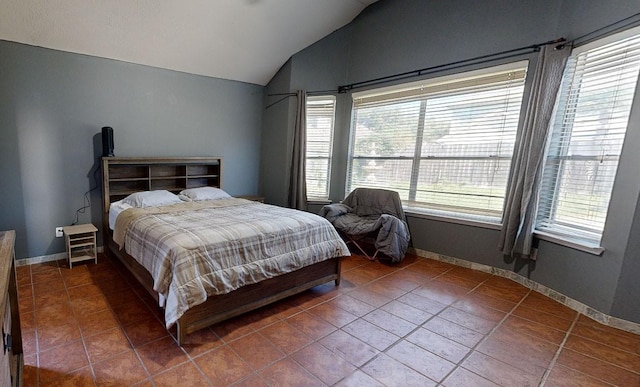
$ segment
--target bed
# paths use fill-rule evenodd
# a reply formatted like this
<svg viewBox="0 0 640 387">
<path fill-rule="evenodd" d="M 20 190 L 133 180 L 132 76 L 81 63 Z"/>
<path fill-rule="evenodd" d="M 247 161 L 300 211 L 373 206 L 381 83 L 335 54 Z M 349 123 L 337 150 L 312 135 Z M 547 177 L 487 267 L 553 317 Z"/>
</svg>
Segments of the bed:
<svg viewBox="0 0 640 387">
<path fill-rule="evenodd" d="M 133 197 L 161 192 L 174 193 L 220 191 L 222 178 L 222 159 L 213 157 L 157 158 L 106 157 L 102 159 L 103 183 L 103 243 L 105 253 L 117 257 L 150 294 L 164 307 L 166 328 L 176 324 L 178 344 L 182 345 L 187 334 L 330 281 L 339 286 L 341 257 L 350 253 L 331 225 L 328 229 L 316 219 L 323 219 L 313 214 L 264 204 L 244 199 L 225 197 L 201 201 L 196 197 L 180 196 L 181 201 L 162 202 L 160 206 L 143 206 L 126 207 Z"/>
</svg>

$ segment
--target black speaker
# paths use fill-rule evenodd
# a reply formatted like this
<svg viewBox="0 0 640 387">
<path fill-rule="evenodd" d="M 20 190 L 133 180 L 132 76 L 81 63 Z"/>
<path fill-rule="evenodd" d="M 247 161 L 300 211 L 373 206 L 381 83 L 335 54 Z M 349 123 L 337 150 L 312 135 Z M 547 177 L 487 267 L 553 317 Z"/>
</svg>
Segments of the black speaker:
<svg viewBox="0 0 640 387">
<path fill-rule="evenodd" d="M 114 148 L 113 129 L 110 127 L 102 127 L 102 141 L 103 157 L 114 157 Z"/>
</svg>

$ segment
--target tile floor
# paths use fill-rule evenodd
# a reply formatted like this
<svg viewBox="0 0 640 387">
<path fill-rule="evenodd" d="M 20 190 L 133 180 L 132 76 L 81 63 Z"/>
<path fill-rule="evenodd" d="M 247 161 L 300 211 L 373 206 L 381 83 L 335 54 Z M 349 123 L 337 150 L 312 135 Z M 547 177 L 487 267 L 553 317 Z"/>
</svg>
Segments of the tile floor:
<svg viewBox="0 0 640 387">
<path fill-rule="evenodd" d="M 254 386 L 497 386 L 640 386 L 640 337 L 599 324 L 512 281 L 436 261 L 409 256 L 399 266 L 389 266 L 354 255 L 343 262 L 343 282 L 337 289 L 331 282 L 274 305 L 189 335 L 183 348 L 177 346 L 172 331 L 166 331 L 151 297 L 115 262 L 101 255 L 98 264 L 80 264 L 69 270 L 62 261 L 18 268 L 19 301 L 23 335 L 25 386 L 94 385 L 186 386 L 223 385 Z"/>
</svg>

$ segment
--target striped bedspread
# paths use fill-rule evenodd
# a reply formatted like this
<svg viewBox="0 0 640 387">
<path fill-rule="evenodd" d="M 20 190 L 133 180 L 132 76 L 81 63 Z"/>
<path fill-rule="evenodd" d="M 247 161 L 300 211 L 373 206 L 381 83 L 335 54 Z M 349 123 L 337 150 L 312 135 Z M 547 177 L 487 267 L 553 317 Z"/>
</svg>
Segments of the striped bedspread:
<svg viewBox="0 0 640 387">
<path fill-rule="evenodd" d="M 114 240 L 151 273 L 154 279 L 154 290 L 165 298 L 165 322 L 169 329 L 186 310 L 205 301 L 208 295 L 227 293 L 244 285 L 256 283 L 330 258 L 350 255 L 348 249 L 331 224 L 323 218 L 310 213 L 235 198 L 215 201 L 182 203 L 163 207 L 125 210 L 117 218 L 114 233 Z"/>
</svg>

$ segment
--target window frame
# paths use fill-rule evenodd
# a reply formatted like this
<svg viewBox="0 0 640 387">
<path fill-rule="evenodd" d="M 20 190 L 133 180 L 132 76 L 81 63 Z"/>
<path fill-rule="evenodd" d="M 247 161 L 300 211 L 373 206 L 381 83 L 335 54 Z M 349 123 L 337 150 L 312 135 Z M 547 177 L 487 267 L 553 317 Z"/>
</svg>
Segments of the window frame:
<svg viewBox="0 0 640 387">
<path fill-rule="evenodd" d="M 569 154 L 573 133 L 574 123 L 568 129 L 566 125 L 557 125 L 559 118 L 563 118 L 566 110 L 578 110 L 579 101 L 563 100 L 563 88 L 569 88 L 575 83 L 574 79 L 577 75 L 577 71 L 574 67 L 571 72 L 563 74 L 563 84 L 559 92 L 559 97 L 556 102 L 555 112 L 550 124 L 550 129 L 544 156 L 545 165 L 553 165 L 543 170 L 543 179 L 538 187 L 540 191 L 539 202 L 534 229 L 534 234 L 540 239 L 563 245 L 581 251 L 600 256 L 604 251 L 602 240 L 609 220 L 611 199 L 617 180 L 617 176 L 632 115 L 633 103 L 635 99 L 640 77 L 636 78 L 633 88 L 635 93 L 631 96 L 629 110 L 622 140 L 622 144 L 616 154 L 591 155 Z M 564 169 L 567 163 L 573 161 L 586 161 L 601 162 L 616 160 L 615 172 L 608 188 L 609 194 L 602 229 L 598 230 L 582 225 L 579 221 L 571 222 L 557 220 L 556 215 L 560 201 L 559 194 L 563 173 L 558 171 Z M 585 45 L 574 48 L 569 59 L 577 62 L 580 55 L 593 50 L 640 35 L 640 27 L 636 27 L 595 40 Z M 555 136 L 565 136 L 567 130 L 571 131 L 568 141 L 563 145 L 552 145 Z M 553 186 L 545 191 L 545 184 L 553 179 Z M 583 69 L 581 75 L 580 82 L 588 71 Z M 555 177 L 544 180 L 547 174 Z M 547 162 L 553 160 L 551 164 Z"/>
<path fill-rule="evenodd" d="M 352 115 L 350 133 L 350 139 L 345 186 L 345 195 L 354 188 L 352 175 L 354 161 L 381 160 L 411 161 L 411 168 L 408 201 L 403 199 L 405 210 L 420 217 L 497 229 L 501 226 L 504 209 L 504 203 L 510 182 L 510 167 L 522 122 L 524 103 L 527 92 L 527 73 L 529 65 L 529 59 L 522 59 L 511 62 L 494 65 L 479 69 L 463 71 L 434 78 L 353 93 L 354 106 L 352 106 Z M 422 135 L 424 131 L 425 123 L 423 119 L 427 109 L 426 102 L 427 96 L 416 98 L 416 101 L 420 100 L 420 107 L 418 125 L 413 156 L 378 156 L 354 155 L 354 146 L 356 139 L 355 119 L 356 111 L 355 101 L 361 97 L 384 100 L 384 95 L 399 94 L 414 88 L 418 85 L 443 85 L 499 73 L 508 69 L 523 72 L 522 85 L 522 91 L 514 133 L 515 142 L 510 148 L 510 155 L 462 156 L 422 155 Z M 510 160 L 505 177 L 506 181 L 501 209 L 493 216 L 467 212 L 458 212 L 452 211 L 453 206 L 438 206 L 433 203 L 429 204 L 421 203 L 415 200 L 418 187 L 420 165 L 424 162 L 455 160 L 473 160 L 492 162 L 503 160 Z M 439 97 L 436 93 L 430 98 Z"/>
<path fill-rule="evenodd" d="M 315 95 L 313 96 L 307 96 L 307 102 L 305 107 L 306 127 L 307 131 L 305 149 L 305 162 L 306 168 L 305 173 L 306 179 L 305 183 L 307 188 L 307 202 L 322 202 L 329 201 L 331 184 L 330 185 L 331 178 L 333 155 L 333 144 L 335 133 L 336 111 L 337 102 L 335 95 Z M 325 101 L 331 101 L 332 108 L 330 133 L 328 141 L 329 147 L 327 156 L 309 156 L 308 152 L 309 136 L 309 111 L 310 101 L 314 101 L 318 102 Z M 308 175 L 309 169 L 309 160 L 327 160 L 326 177 L 326 184 L 325 195 L 317 196 L 309 196 L 309 185 Z"/>
</svg>

